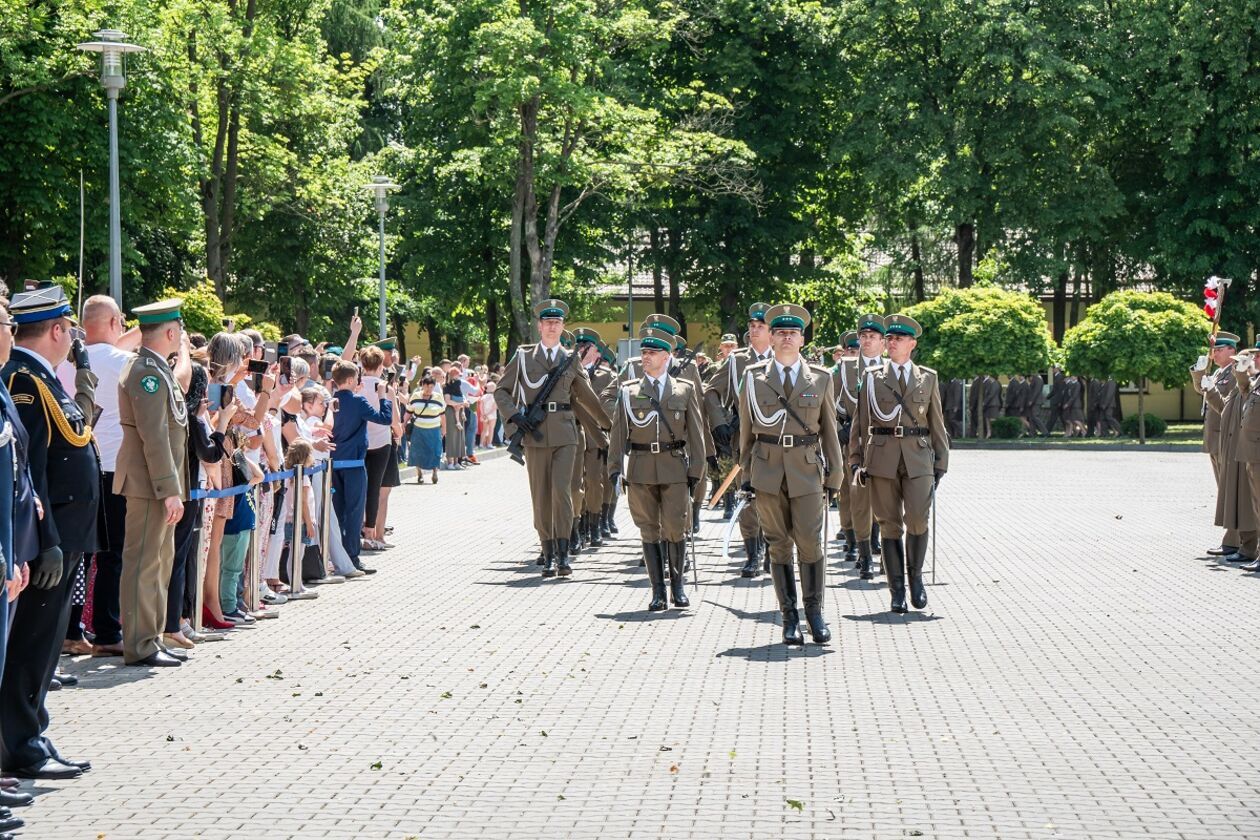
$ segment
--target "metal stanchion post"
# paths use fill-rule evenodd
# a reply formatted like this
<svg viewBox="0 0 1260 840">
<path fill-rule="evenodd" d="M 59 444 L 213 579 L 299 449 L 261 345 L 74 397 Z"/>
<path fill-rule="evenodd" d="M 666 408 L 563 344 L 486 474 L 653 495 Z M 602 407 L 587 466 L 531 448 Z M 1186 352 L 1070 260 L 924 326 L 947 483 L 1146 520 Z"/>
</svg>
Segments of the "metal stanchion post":
<svg viewBox="0 0 1260 840">
<path fill-rule="evenodd" d="M 320 511 L 320 544 L 321 554 L 326 569 L 332 561 L 331 506 L 332 473 L 331 458 L 323 462 L 325 466 L 323 477 L 321 506 Z"/>
<path fill-rule="evenodd" d="M 304 553 L 303 537 L 305 504 L 304 491 L 304 469 L 299 463 L 294 469 L 294 484 L 292 518 L 292 538 L 289 545 L 290 560 L 290 591 L 287 598 L 291 601 L 318 598 L 318 593 L 304 588 L 302 581 L 302 560 Z"/>
<path fill-rule="evenodd" d="M 190 618 L 192 627 L 196 632 L 201 633 L 203 629 L 204 578 L 205 568 L 202 558 L 203 542 L 208 546 L 209 532 L 204 521 L 201 528 L 202 533 L 197 542 L 194 570 L 195 578 L 193 614 Z M 206 516 L 206 505 L 203 504 L 203 519 L 213 522 L 213 515 Z"/>
<path fill-rule="evenodd" d="M 258 610 L 259 605 L 258 594 L 258 571 L 260 567 L 261 543 L 259 535 L 262 524 L 262 493 L 260 489 L 261 485 L 247 490 L 247 494 L 253 500 L 255 515 L 255 526 L 250 533 L 250 541 L 246 561 L 244 575 L 244 589 L 246 610 L 251 613 Z M 239 502 L 248 503 L 243 497 Z"/>
</svg>

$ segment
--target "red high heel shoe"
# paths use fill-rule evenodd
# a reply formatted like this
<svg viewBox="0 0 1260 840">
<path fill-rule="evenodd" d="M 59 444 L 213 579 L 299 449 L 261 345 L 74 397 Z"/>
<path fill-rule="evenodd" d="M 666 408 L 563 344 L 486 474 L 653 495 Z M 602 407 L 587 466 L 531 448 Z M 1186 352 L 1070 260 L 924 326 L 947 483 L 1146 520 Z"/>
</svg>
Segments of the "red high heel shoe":
<svg viewBox="0 0 1260 840">
<path fill-rule="evenodd" d="M 230 622 L 217 620 L 212 613 L 207 607 L 203 605 L 203 626 L 218 630 L 231 629 L 236 626 Z"/>
</svg>

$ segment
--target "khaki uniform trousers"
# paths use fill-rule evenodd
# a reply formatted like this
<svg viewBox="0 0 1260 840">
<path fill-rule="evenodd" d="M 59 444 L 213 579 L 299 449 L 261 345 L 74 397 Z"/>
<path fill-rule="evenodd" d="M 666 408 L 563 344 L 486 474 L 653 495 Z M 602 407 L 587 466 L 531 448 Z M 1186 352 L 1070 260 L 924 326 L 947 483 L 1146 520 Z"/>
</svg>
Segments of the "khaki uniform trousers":
<svg viewBox="0 0 1260 840">
<path fill-rule="evenodd" d="M 557 447 L 527 446 L 524 450 L 534 515 L 534 526 L 541 540 L 568 539 L 571 533 L 573 517 L 573 493 L 572 484 L 577 451 L 577 444 L 567 444 Z"/>
<path fill-rule="evenodd" d="M 121 619 L 125 662 L 137 662 L 160 650 L 159 639 L 165 627 L 168 587 L 174 559 L 174 525 L 165 523 L 165 508 L 162 501 L 136 497 L 127 498 L 120 596 Z"/>
<path fill-rule="evenodd" d="M 870 487 L 854 486 L 851 479 L 843 482 L 839 492 L 838 508 L 840 513 L 841 528 L 854 530 L 856 539 L 865 541 L 871 537 L 873 518 Z M 847 464 L 849 460 L 848 446 L 842 448 L 844 458 L 843 463 Z"/>
<path fill-rule="evenodd" d="M 690 531 L 691 516 L 690 499 L 686 483 L 654 484 L 633 484 L 628 484 L 627 497 L 632 518 L 640 532 L 641 541 L 645 543 L 664 542 L 681 542 L 685 540 L 685 534 Z"/>
<path fill-rule="evenodd" d="M 788 497 L 785 485 L 778 494 L 757 492 L 755 498 L 756 513 L 768 544 L 771 563 L 792 564 L 792 548 L 795 546 L 798 563 L 804 564 L 822 561 L 824 557 L 821 532 L 827 501 L 823 491 L 793 498 Z"/>
<path fill-rule="evenodd" d="M 898 468 L 898 477 L 894 479 L 872 476 L 868 478 L 869 492 L 874 515 L 880 525 L 882 539 L 900 539 L 904 532 L 915 535 L 926 534 L 928 529 L 934 479 L 932 475 L 909 478 L 903 461 Z"/>
<path fill-rule="evenodd" d="M 1240 547 L 1240 536 L 1238 531 L 1233 529 L 1227 529 L 1222 542 L 1224 546 Z M 1220 468 L 1218 455 L 1214 453 L 1210 453 L 1210 458 L 1215 481 L 1218 486 L 1220 481 Z M 1242 552 L 1248 556 L 1254 556 L 1254 553 Z M 1251 464 L 1249 464 L 1248 469 L 1250 474 Z"/>
<path fill-rule="evenodd" d="M 604 475 L 607 468 L 606 462 L 599 457 L 599 448 L 588 446 L 585 451 L 583 459 L 583 488 L 584 504 L 582 509 L 589 514 L 601 513 L 602 505 L 612 499 L 606 498 L 610 494 L 604 486 L 606 482 Z"/>
<path fill-rule="evenodd" d="M 588 448 L 585 434 L 579 431 L 579 440 L 575 454 L 570 485 L 572 502 L 571 507 L 575 513 L 583 510 L 585 497 L 584 488 L 584 471 L 585 459 Z"/>
</svg>

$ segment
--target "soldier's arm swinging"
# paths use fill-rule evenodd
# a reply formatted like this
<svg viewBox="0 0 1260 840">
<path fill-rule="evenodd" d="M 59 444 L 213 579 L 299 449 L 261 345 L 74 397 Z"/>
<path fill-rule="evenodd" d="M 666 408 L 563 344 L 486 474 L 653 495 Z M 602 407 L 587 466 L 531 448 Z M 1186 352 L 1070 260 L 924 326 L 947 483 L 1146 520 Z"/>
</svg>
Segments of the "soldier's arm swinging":
<svg viewBox="0 0 1260 840">
<path fill-rule="evenodd" d="M 612 420 L 602 406 L 599 396 L 595 393 L 585 370 L 579 367 L 575 371 L 571 386 L 571 400 L 579 421 L 587 430 L 599 429 L 605 432 L 612 426 Z"/>
</svg>

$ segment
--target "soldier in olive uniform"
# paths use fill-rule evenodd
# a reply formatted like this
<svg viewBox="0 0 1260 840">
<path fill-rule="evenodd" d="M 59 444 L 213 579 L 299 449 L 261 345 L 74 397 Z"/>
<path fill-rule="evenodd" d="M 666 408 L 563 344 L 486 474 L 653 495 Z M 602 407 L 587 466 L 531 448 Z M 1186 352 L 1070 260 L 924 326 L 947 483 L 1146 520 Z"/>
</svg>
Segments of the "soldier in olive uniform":
<svg viewBox="0 0 1260 840">
<path fill-rule="evenodd" d="M 643 372 L 639 380 L 621 385 L 614 409 L 608 461 L 609 480 L 616 483 L 621 477 L 623 456 L 630 455 L 625 471 L 631 514 L 640 531 L 644 558 L 653 592 L 649 611 L 666 609 L 665 586 L 666 564 L 670 581 L 670 593 L 674 606 L 690 606 L 683 586 L 690 493 L 703 478 L 704 426 L 692 382 L 669 373 L 670 357 L 676 339 L 666 331 L 648 327 L 640 331 L 640 362 Z"/>
<path fill-rule="evenodd" d="M 770 330 L 764 318 L 770 304 L 758 302 L 753 304 L 748 311 L 748 330 L 745 336 L 745 346 L 731 351 L 711 378 L 704 394 L 705 410 L 715 444 L 732 463 L 740 463 L 739 436 L 739 396 L 748 366 L 772 358 Z M 742 512 L 738 523 L 745 549 L 745 563 L 740 572 L 742 578 L 758 577 L 764 571 L 769 571 L 769 559 L 755 504 L 747 504 Z M 740 484 L 748 479 L 744 476 Z"/>
<path fill-rule="evenodd" d="M 544 558 L 542 577 L 569 576 L 572 570 L 568 546 L 574 515 L 571 485 L 579 435 L 578 420 L 588 429 L 606 431 L 611 424 L 583 368 L 573 360 L 560 375 L 543 409 L 542 419 L 536 425 L 528 419 L 528 410 L 550 376 L 570 355 L 559 345 L 569 307 L 562 301 L 551 299 L 540 302 L 534 308 L 541 341 L 520 346 L 506 367 L 494 396 L 509 438 L 521 430 L 533 507 L 535 528 L 542 543 Z"/>
<path fill-rule="evenodd" d="M 607 447 L 594 445 L 599 440 L 588 440 L 582 463 L 583 487 L 583 505 L 579 513 L 578 529 L 587 544 L 594 548 L 604 545 L 600 524 L 605 495 Z M 599 395 L 614 377 L 613 373 L 604 363 L 598 334 L 590 328 L 580 328 L 575 331 L 578 360 L 586 372 L 595 393 Z"/>
<path fill-rule="evenodd" d="M 1226 374 L 1235 378 L 1235 386 L 1223 399 L 1213 390 L 1204 390 L 1204 396 L 1213 407 L 1221 412 L 1221 422 L 1217 453 L 1220 472 L 1219 476 L 1215 524 L 1238 534 L 1239 548 L 1221 558 L 1228 562 L 1249 563 L 1257 558 L 1260 547 L 1260 535 L 1256 534 L 1260 524 L 1254 518 L 1246 465 L 1236 459 L 1241 439 L 1241 410 L 1244 399 L 1238 389 L 1236 371 L 1232 367 Z M 1232 356 L 1235 369 L 1245 370 L 1251 356 L 1255 351 L 1249 347 Z"/>
<path fill-rule="evenodd" d="M 825 349 L 833 358 L 831 370 L 837 417 L 837 425 L 842 454 L 847 465 L 846 447 L 851 430 L 851 415 L 843 393 L 845 384 L 856 380 L 845 367 L 847 363 L 854 363 L 858 355 L 859 344 L 856 330 L 851 330 L 842 334 L 838 345 Z M 857 561 L 856 537 L 853 533 L 851 495 L 849 491 L 850 482 L 842 482 L 837 500 L 837 508 L 839 515 L 839 529 L 836 539 L 845 541 L 845 561 Z"/>
<path fill-rule="evenodd" d="M 843 404 L 850 431 L 842 436 L 846 465 L 853 446 L 853 435 L 860 429 L 856 425 L 858 403 L 866 372 L 879 368 L 884 364 L 885 334 L 885 320 L 877 314 L 869 313 L 859 317 L 857 335 L 859 351 L 851 360 L 846 360 L 839 368 L 835 381 L 837 404 Z M 860 579 L 871 580 L 875 572 L 873 559 L 878 530 L 873 513 L 869 489 L 845 480 L 840 496 L 849 500 L 851 529 L 846 534 L 846 559 L 856 559 Z"/>
<path fill-rule="evenodd" d="M 1253 521 L 1260 522 L 1260 465 L 1260 373 L 1257 369 L 1255 353 L 1238 357 L 1233 372 L 1237 383 L 1238 393 L 1237 399 L 1241 400 L 1240 415 L 1240 433 L 1234 459 L 1246 467 Z M 1240 567 L 1249 571 L 1260 571 L 1260 559 L 1254 559 Z"/>
<path fill-rule="evenodd" d="M 598 347 L 601 358 L 605 365 L 601 370 L 602 387 L 595 390 L 600 396 L 605 412 L 611 417 L 615 397 L 608 387 L 617 381 L 617 361 L 616 354 L 600 341 Z M 602 476 L 603 497 L 598 519 L 598 527 L 603 539 L 614 539 L 618 531 L 615 521 L 615 513 L 618 496 L 617 488 Z"/>
<path fill-rule="evenodd" d="M 768 541 L 774 587 L 783 620 L 783 642 L 801 645 L 796 583 L 792 565 L 794 547 L 801 570 L 802 601 L 813 641 L 822 644 L 832 636 L 822 616 L 825 575 L 824 519 L 831 491 L 837 491 L 846 477 L 839 443 L 831 375 L 825 368 L 806 364 L 800 353 L 811 315 L 802 307 L 782 303 L 764 311 L 774 344 L 772 359 L 747 366 L 739 399 L 741 467 L 745 491 L 754 493 L 757 512 Z"/>
<path fill-rule="evenodd" d="M 1235 388 L 1235 378 L 1232 371 L 1231 357 L 1235 354 L 1240 339 L 1237 335 L 1219 330 L 1214 337 L 1210 357 L 1217 370 L 1208 373 L 1208 356 L 1201 356 L 1191 371 L 1192 381 L 1195 391 L 1204 395 L 1202 414 L 1204 422 L 1202 451 L 1208 453 L 1215 480 L 1219 486 L 1221 471 L 1219 456 L 1221 433 L 1221 408 Z M 1208 549 L 1208 555 L 1221 556 L 1236 553 L 1240 544 L 1237 531 L 1227 530 L 1220 546 Z M 1206 397 L 1208 392 L 1214 392 L 1216 397 L 1210 400 Z"/>
<path fill-rule="evenodd" d="M 906 613 L 906 575 L 910 581 L 911 602 L 917 610 L 928 606 L 922 572 L 928 544 L 928 526 L 933 490 L 948 468 L 949 445 L 935 371 L 915 364 L 910 357 L 922 329 L 912 318 L 895 314 L 886 319 L 889 359 L 881 368 L 867 372 L 864 380 L 850 462 L 857 483 L 869 483 L 874 513 L 884 533 L 884 566 L 891 590 L 891 610 Z"/>
<path fill-rule="evenodd" d="M 15 603 L 0 689 L 0 756 L 5 771 L 24 778 L 54 779 L 73 778 L 90 768 L 90 763 L 64 760 L 44 733 L 50 721 L 44 702 L 66 632 L 72 601 L 71 587 L 83 554 L 96 550 L 96 529 L 100 476 L 99 459 L 89 422 L 94 409 L 96 378 L 90 371 L 82 341 L 72 336 L 73 312 L 60 286 L 46 286 L 14 295 L 11 306 L 12 320 L 17 324 L 16 345 L 1 373 L 29 438 L 28 462 L 36 496 L 43 506 L 37 525 L 39 554 L 29 563 L 31 581 Z M 53 371 L 70 355 L 76 363 L 76 396 L 69 397 Z"/>
<path fill-rule="evenodd" d="M 569 540 L 569 552 L 571 557 L 580 553 L 585 547 L 586 536 L 580 525 L 580 517 L 585 505 L 584 480 L 584 472 L 587 453 L 596 448 L 592 441 L 591 435 L 582 423 L 578 419 L 578 440 L 574 458 L 573 473 L 570 480 L 571 502 L 574 514 Z M 572 353 L 577 352 L 575 335 L 567 329 L 562 331 L 561 347 Z M 576 366 L 581 366 L 581 355 L 579 352 L 572 363 Z"/>
<path fill-rule="evenodd" d="M 124 366 L 118 382 L 120 424 L 124 435 L 116 466 L 113 492 L 127 498 L 127 510 L 120 595 L 125 663 L 129 665 L 178 666 L 182 661 L 165 649 L 160 640 L 165 625 L 167 592 L 174 556 L 174 529 L 183 513 L 183 502 L 188 490 L 187 461 L 187 409 L 183 393 L 166 359 L 180 351 L 183 337 L 180 299 L 171 299 L 133 309 L 141 327 L 141 349 Z"/>
</svg>

